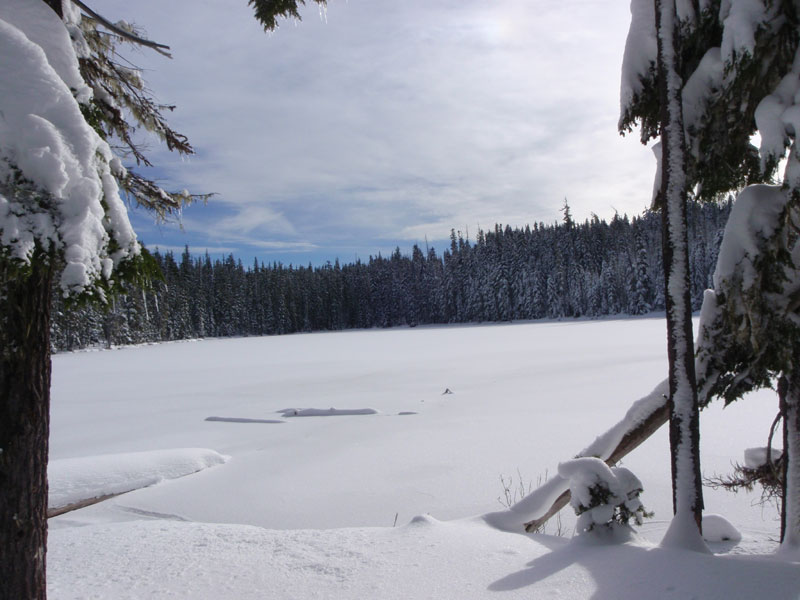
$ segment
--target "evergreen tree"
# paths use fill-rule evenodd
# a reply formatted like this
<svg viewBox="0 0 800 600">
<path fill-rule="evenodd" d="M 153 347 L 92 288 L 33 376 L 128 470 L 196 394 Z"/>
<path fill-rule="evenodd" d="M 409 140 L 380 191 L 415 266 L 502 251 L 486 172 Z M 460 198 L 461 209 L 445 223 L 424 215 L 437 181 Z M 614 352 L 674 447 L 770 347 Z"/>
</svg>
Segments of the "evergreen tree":
<svg viewBox="0 0 800 600">
<path fill-rule="evenodd" d="M 650 312 L 652 306 L 650 300 L 652 296 L 652 283 L 650 279 L 648 266 L 647 253 L 642 237 L 641 233 L 637 232 L 635 239 L 635 261 L 631 279 L 630 299 L 629 310 L 630 314 L 637 315 L 645 314 Z"/>
<path fill-rule="evenodd" d="M 628 130 L 637 120 L 641 125 L 643 143 L 657 135 L 660 139 L 655 152 L 660 163 L 655 204 L 662 214 L 665 296 L 667 317 L 670 395 L 670 443 L 675 517 L 664 541 L 699 548 L 704 546 L 700 534 L 703 503 L 699 453 L 699 412 L 694 367 L 689 280 L 687 213 L 690 162 L 687 157 L 683 106 L 686 71 L 696 65 L 694 49 L 685 41 L 698 31 L 704 16 L 695 12 L 696 6 L 685 4 L 678 6 L 675 0 L 655 0 L 654 6 L 643 0 L 632 2 L 632 22 L 623 63 L 623 90 L 621 130 Z M 697 533 L 689 540 L 686 523 L 689 518 L 695 520 Z M 646 60 L 631 66 L 633 60 L 640 61 L 643 54 Z M 642 40 L 643 30 L 648 35 Z"/>
<path fill-rule="evenodd" d="M 686 3 L 656 1 L 654 15 L 647 0 L 632 3 L 633 18 L 623 70 L 623 111 L 619 129 L 628 131 L 634 122 L 640 122 L 643 142 L 660 134 L 663 214 L 668 216 L 672 200 L 692 188 L 699 199 L 713 199 L 743 185 L 770 179 L 794 129 L 788 126 L 788 109 L 792 111 L 796 76 L 784 78 L 791 70 L 798 44 L 797 9 L 794 2 L 725 3 L 714 1 Z M 665 264 L 680 256 L 681 264 L 672 272 L 688 283 L 688 245 L 684 237 L 685 212 L 673 211 L 674 218 L 665 217 Z M 683 420 L 692 423 L 690 436 L 670 435 L 673 447 L 686 441 L 694 448 L 694 412 L 684 411 Z M 791 188 L 800 183 L 800 172 L 791 152 L 785 182 Z M 699 520 L 699 475 L 695 469 L 695 493 L 678 494 L 677 501 L 694 499 L 695 518 Z M 762 135 L 761 160 L 749 141 L 757 126 Z M 668 318 L 675 313 L 672 292 L 682 285 L 666 285 Z M 689 297 L 681 289 L 682 303 L 689 304 Z M 668 324 L 671 340 L 678 327 Z M 669 186 L 683 191 L 670 197 Z M 679 424 L 671 430 L 685 431 Z M 691 368 L 686 360 L 685 376 Z"/>
</svg>

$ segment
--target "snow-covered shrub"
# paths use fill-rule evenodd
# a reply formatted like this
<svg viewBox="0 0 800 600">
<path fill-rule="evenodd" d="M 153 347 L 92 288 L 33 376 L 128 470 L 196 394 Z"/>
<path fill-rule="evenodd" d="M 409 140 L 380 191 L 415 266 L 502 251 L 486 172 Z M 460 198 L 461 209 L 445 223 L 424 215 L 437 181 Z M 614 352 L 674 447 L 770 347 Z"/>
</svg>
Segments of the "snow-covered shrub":
<svg viewBox="0 0 800 600">
<path fill-rule="evenodd" d="M 647 513 L 640 499 L 643 488 L 641 481 L 628 469 L 623 467 L 610 467 L 600 459 L 592 457 L 582 457 L 559 464 L 559 476 L 569 480 L 571 496 L 570 503 L 578 516 L 576 527 L 576 533 L 580 534 L 594 530 L 598 526 L 610 529 L 620 526 L 627 527 L 631 519 L 638 525 L 642 524 L 644 518 L 650 517 L 652 513 Z"/>
</svg>

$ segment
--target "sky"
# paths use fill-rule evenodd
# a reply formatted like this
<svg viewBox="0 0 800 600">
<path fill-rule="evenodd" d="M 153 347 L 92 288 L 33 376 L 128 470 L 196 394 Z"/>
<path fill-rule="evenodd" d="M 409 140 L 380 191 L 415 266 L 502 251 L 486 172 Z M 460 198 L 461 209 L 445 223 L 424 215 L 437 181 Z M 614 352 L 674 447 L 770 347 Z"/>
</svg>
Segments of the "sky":
<svg viewBox="0 0 800 600">
<path fill-rule="evenodd" d="M 617 131 L 621 63 L 630 16 L 628 2 L 612 0 L 332 0 L 323 12 L 313 1 L 302 10 L 302 22 L 284 21 L 276 32 L 265 34 L 245 0 L 93 0 L 89 5 L 111 21 L 126 20 L 144 29 L 150 39 L 171 46 L 172 60 L 148 50 L 128 52 L 159 101 L 178 106 L 168 119 L 173 127 L 188 136 L 197 153 L 187 159 L 167 153 L 152 139 L 149 157 L 159 167 L 148 174 L 169 189 L 216 193 L 208 203 L 186 209 L 178 222 L 159 224 L 142 209 L 132 211 L 132 220 L 145 246 L 180 252 L 187 243 L 193 252 L 219 257 L 232 253 L 243 260 L 318 265 L 338 258 L 344 263 L 428 243 L 442 253 L 452 228 L 474 239 L 478 229 L 558 221 L 566 198 L 575 219 L 642 214 L 649 202 L 656 162 L 650 150 L 639 143 L 637 132 L 622 138 Z"/>
</svg>

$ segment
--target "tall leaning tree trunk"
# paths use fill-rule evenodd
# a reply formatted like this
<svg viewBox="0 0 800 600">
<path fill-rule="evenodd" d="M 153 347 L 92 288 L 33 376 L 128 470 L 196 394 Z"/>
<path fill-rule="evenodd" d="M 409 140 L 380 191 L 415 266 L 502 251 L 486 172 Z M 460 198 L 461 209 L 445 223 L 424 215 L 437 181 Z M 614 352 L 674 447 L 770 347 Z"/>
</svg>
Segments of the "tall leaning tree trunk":
<svg viewBox="0 0 800 600">
<path fill-rule="evenodd" d="M 800 369 L 794 369 L 789 376 L 789 385 L 781 407 L 781 411 L 783 415 L 783 445 L 785 457 L 783 468 L 783 496 L 781 516 L 781 547 L 795 552 L 800 551 Z"/>
<path fill-rule="evenodd" d="M 666 315 L 668 339 L 670 434 L 674 518 L 663 544 L 693 547 L 705 547 L 700 535 L 703 503 L 699 456 L 699 412 L 694 362 L 689 277 L 685 140 L 682 110 L 682 83 L 680 75 L 680 30 L 674 0 L 655 0 L 655 8 L 658 50 L 658 72 L 661 107 L 661 169 L 662 177 L 660 195 L 662 220 Z"/>
<path fill-rule="evenodd" d="M 45 560 L 47 536 L 46 514 L 48 494 L 47 477 L 50 383 L 51 368 L 49 335 L 51 302 L 52 260 L 40 253 L 33 259 L 30 267 L 21 268 L 0 255 L 0 596 L 3 600 L 42 599 L 46 597 L 45 576 Z"/>
</svg>

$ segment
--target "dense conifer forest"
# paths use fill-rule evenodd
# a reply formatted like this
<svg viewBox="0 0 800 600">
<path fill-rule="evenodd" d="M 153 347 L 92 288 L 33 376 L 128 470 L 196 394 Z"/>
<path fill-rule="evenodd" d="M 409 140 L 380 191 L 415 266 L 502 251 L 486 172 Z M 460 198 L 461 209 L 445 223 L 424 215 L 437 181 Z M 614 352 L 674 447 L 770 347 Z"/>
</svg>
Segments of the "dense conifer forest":
<svg viewBox="0 0 800 600">
<path fill-rule="evenodd" d="M 619 314 L 639 315 L 664 309 L 660 217 L 655 212 L 632 218 L 616 215 L 609 223 L 596 217 L 579 224 L 573 221 L 565 202 L 562 221 L 548 225 L 540 223 L 520 229 L 497 225 L 490 231 L 478 231 L 475 241 L 453 230 L 448 248 L 440 256 L 433 247 L 423 249 L 414 244 L 410 256 L 396 249 L 388 258 L 380 255 L 350 264 L 328 263 L 320 267 L 254 263 L 247 267 L 231 256 L 221 260 L 193 257 L 188 248 L 178 257 L 170 253 L 153 255 L 164 277 L 145 289 L 136 289 L 112 299 L 107 309 L 87 305 L 68 311 L 56 293 L 51 338 L 54 350 L 68 350 L 97 345 L 113 345 L 207 337 L 267 335 L 301 332 L 427 324 L 591 317 Z M 711 286 L 711 277 L 731 202 L 690 206 L 691 295 L 694 310 L 700 307 L 704 290 Z"/>
</svg>

